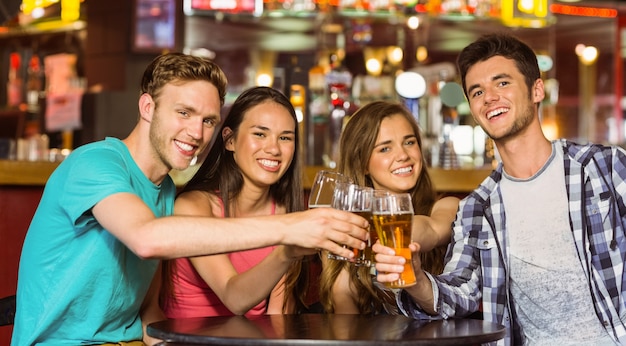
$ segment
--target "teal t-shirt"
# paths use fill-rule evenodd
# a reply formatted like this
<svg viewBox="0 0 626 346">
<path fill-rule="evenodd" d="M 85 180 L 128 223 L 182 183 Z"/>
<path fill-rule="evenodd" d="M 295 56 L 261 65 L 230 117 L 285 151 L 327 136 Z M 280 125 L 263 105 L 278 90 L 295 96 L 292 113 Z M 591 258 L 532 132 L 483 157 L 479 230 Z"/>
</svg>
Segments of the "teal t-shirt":
<svg viewBox="0 0 626 346">
<path fill-rule="evenodd" d="M 11 345 L 45 344 L 50 345 L 74 345 L 141 340 L 142 332 L 139 309 L 158 264 L 157 260 L 142 260 L 99 224 L 92 214 L 92 207 L 106 197 L 118 193 L 133 193 L 140 197 L 158 217 L 172 214 L 176 187 L 168 175 L 159 187 L 152 183 L 137 166 L 124 143 L 114 137 L 101 140 L 78 148 L 62 162 L 49 178 L 25 239 L 19 265 L 17 296 L 17 309 Z"/>
</svg>

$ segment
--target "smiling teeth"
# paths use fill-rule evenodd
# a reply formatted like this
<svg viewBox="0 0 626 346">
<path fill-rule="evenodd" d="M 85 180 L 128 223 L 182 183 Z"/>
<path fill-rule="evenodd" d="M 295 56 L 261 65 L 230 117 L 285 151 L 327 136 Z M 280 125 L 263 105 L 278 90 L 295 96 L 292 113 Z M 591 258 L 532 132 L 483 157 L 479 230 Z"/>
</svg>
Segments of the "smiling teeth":
<svg viewBox="0 0 626 346">
<path fill-rule="evenodd" d="M 499 108 L 487 113 L 487 118 L 490 119 L 493 117 L 508 111 L 510 109 L 506 108 Z"/>
<path fill-rule="evenodd" d="M 259 161 L 262 165 L 270 167 L 274 167 L 278 166 L 278 162 L 276 161 L 264 159 L 260 160 Z"/>
<path fill-rule="evenodd" d="M 412 172 L 412 167 L 403 167 L 405 168 L 400 168 L 391 172 L 394 174 L 397 174 L 408 173 Z"/>
<path fill-rule="evenodd" d="M 193 150 L 193 146 L 188 144 L 177 141 L 175 141 L 176 145 L 180 148 L 185 151 L 189 151 Z"/>
</svg>

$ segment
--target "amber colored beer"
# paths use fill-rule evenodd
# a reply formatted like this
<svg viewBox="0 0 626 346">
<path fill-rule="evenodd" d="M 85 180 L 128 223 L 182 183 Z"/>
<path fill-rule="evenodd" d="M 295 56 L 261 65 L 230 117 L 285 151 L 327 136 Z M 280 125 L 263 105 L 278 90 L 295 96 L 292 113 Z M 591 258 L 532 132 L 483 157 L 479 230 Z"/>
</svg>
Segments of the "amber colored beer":
<svg viewBox="0 0 626 346">
<path fill-rule="evenodd" d="M 397 255 L 404 257 L 406 260 L 403 271 L 400 276 L 399 280 L 393 282 L 385 283 L 388 287 L 395 288 L 399 288 L 411 286 L 416 283 L 416 279 L 414 269 L 412 263 L 412 255 L 408 245 L 411 243 L 412 227 L 412 223 L 413 213 L 404 213 L 402 214 L 375 214 L 372 216 L 377 233 L 381 244 L 394 249 Z"/>
</svg>

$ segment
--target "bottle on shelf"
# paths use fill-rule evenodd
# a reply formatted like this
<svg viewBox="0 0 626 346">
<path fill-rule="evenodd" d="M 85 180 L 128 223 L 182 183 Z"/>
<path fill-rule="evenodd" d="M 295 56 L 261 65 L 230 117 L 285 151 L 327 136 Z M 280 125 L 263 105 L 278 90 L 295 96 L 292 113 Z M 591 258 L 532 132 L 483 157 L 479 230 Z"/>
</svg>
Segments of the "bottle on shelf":
<svg viewBox="0 0 626 346">
<path fill-rule="evenodd" d="M 29 63 L 27 72 L 26 95 L 26 99 L 27 103 L 28 111 L 32 113 L 37 113 L 39 110 L 39 101 L 40 95 L 43 90 L 43 71 L 41 67 L 41 62 L 38 55 L 34 54 L 31 58 Z"/>
<path fill-rule="evenodd" d="M 326 75 L 326 81 L 330 103 L 330 111 L 328 119 L 328 134 L 323 157 L 324 165 L 330 168 L 336 168 L 339 152 L 339 143 L 342 130 L 345 122 L 352 109 L 350 97 L 351 93 L 352 75 L 342 64 L 341 60 L 337 54 L 331 54 L 330 59 L 330 70 Z"/>
<path fill-rule="evenodd" d="M 319 62 L 308 71 L 308 94 L 309 100 L 308 104 L 307 135 L 307 158 L 306 163 L 309 165 L 323 165 L 322 159 L 324 151 L 325 139 L 327 131 L 328 123 L 329 103 L 327 97 L 326 84 L 325 80 L 326 68 Z"/>
<path fill-rule="evenodd" d="M 21 66 L 21 58 L 20 53 L 14 52 L 10 54 L 10 63 L 8 72 L 7 93 L 7 105 L 10 107 L 19 107 L 23 103 L 22 86 L 23 85 L 21 76 L 19 71 Z"/>
</svg>

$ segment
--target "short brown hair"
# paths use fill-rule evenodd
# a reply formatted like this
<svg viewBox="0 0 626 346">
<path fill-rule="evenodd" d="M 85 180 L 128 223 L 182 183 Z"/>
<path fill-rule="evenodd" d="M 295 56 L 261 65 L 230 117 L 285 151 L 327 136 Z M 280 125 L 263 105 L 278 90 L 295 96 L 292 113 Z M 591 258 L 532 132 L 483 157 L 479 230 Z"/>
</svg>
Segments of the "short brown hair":
<svg viewBox="0 0 626 346">
<path fill-rule="evenodd" d="M 532 49 L 526 44 L 512 35 L 501 33 L 482 35 L 480 38 L 463 49 L 458 56 L 457 61 L 457 65 L 461 78 L 464 93 L 468 96 L 465 83 L 468 70 L 477 63 L 488 59 L 495 56 L 501 56 L 508 59 L 514 60 L 519 71 L 525 78 L 525 82 L 528 88 L 529 92 L 537 79 L 541 78 L 541 74 L 536 55 Z"/>
<path fill-rule="evenodd" d="M 161 90 L 166 84 L 187 81 L 204 80 L 212 84 L 217 88 L 220 99 L 220 105 L 224 106 L 227 83 L 227 79 L 223 71 L 217 64 L 210 60 L 205 58 L 188 55 L 181 53 L 168 53 L 156 57 L 148 66 L 144 72 L 141 82 L 140 94 L 148 93 L 157 102 Z"/>
</svg>

